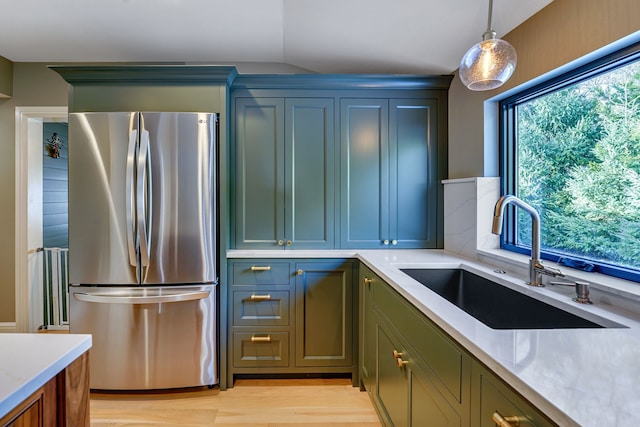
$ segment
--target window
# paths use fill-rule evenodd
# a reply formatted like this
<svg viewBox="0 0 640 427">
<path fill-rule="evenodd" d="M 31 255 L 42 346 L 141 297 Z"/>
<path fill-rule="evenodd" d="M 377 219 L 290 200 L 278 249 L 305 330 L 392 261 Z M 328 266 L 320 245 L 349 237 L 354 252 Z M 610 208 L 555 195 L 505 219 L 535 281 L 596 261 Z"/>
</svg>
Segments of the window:
<svg viewBox="0 0 640 427">
<path fill-rule="evenodd" d="M 509 98 L 501 101 L 501 171 L 503 192 L 516 195 L 540 212 L 542 257 L 554 261 L 564 259 L 576 266 L 640 282 L 640 45 L 634 45 Z M 507 217 L 507 227 L 502 239 L 502 248 L 528 254 L 531 245 L 530 217 L 527 213 L 510 211 Z"/>
</svg>

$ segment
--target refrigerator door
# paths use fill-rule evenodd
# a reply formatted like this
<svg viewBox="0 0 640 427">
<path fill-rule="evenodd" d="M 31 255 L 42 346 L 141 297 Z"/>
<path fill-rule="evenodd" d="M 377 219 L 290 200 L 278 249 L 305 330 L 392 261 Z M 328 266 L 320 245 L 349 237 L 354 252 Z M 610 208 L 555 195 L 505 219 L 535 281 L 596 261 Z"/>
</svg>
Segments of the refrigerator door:
<svg viewBox="0 0 640 427">
<path fill-rule="evenodd" d="M 134 285 L 139 283 L 136 270 L 137 244 L 132 220 L 134 187 L 131 180 L 134 173 L 134 161 L 138 154 L 138 132 L 137 127 L 138 115 L 134 113 L 73 113 L 69 115 L 69 259 L 70 283 L 113 285 Z"/>
<path fill-rule="evenodd" d="M 141 113 L 140 128 L 140 145 L 138 175 L 138 196 L 146 192 L 143 205 L 138 207 L 138 232 L 140 244 L 142 271 L 142 284 L 175 284 L 216 282 L 216 151 L 216 115 L 209 113 Z M 149 150 L 144 149 L 147 136 Z"/>
<path fill-rule="evenodd" d="M 70 287 L 70 333 L 92 334 L 90 385 L 91 389 L 118 390 L 164 389 L 210 385 L 218 384 L 215 338 L 216 318 L 216 285 L 199 286 L 145 287 Z"/>
</svg>

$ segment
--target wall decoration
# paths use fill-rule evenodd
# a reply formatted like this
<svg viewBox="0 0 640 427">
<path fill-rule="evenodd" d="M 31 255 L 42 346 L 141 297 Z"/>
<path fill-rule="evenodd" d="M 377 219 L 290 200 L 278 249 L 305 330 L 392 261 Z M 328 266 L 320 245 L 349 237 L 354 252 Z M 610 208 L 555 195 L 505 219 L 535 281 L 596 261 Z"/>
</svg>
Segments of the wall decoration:
<svg viewBox="0 0 640 427">
<path fill-rule="evenodd" d="M 63 141 L 59 138 L 58 134 L 54 132 L 49 140 L 47 139 L 48 144 L 47 145 L 47 149 L 50 157 L 55 158 L 60 158 L 60 150 L 62 146 Z"/>
</svg>

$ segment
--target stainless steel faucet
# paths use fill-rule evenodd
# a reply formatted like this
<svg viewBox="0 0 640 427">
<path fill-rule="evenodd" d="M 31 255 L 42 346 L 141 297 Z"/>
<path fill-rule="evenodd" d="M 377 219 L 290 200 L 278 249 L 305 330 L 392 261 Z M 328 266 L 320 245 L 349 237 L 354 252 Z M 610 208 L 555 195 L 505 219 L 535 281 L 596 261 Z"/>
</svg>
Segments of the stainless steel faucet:
<svg viewBox="0 0 640 427">
<path fill-rule="evenodd" d="M 505 208 L 509 204 L 513 204 L 521 208 L 530 214 L 532 221 L 531 256 L 529 263 L 529 280 L 528 284 L 532 286 L 545 286 L 542 282 L 542 274 L 555 277 L 560 276 L 564 277 L 564 274 L 558 269 L 544 266 L 540 258 L 540 218 L 538 212 L 530 205 L 513 195 L 503 195 L 497 202 L 495 206 L 492 229 L 492 233 L 500 235 L 503 227 L 503 216 Z"/>
</svg>

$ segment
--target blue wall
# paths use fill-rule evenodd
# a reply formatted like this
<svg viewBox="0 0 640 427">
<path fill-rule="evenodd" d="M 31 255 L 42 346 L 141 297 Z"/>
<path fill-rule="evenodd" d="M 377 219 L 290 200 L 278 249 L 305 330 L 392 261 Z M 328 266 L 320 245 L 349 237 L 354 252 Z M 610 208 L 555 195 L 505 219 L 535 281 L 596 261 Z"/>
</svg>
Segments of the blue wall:
<svg viewBox="0 0 640 427">
<path fill-rule="evenodd" d="M 68 128 L 67 123 L 52 122 L 43 124 L 43 247 L 55 247 L 68 248 Z M 62 142 L 59 159 L 51 157 L 47 147 L 52 138 L 54 132 Z"/>
</svg>

